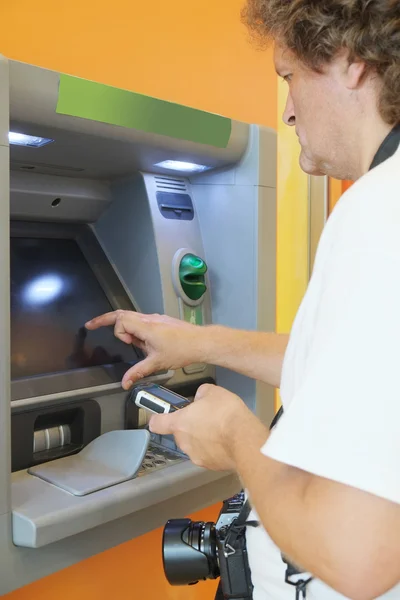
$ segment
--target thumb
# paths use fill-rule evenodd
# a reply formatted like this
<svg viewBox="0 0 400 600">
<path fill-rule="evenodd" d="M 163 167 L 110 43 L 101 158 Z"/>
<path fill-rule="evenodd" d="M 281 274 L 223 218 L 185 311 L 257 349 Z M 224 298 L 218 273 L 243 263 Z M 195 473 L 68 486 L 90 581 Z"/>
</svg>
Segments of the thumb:
<svg viewBox="0 0 400 600">
<path fill-rule="evenodd" d="M 124 375 L 122 379 L 122 386 L 125 390 L 129 390 L 135 382 L 141 379 L 154 373 L 157 369 L 157 365 L 155 360 L 150 357 L 146 357 L 128 370 Z"/>
<path fill-rule="evenodd" d="M 175 420 L 177 415 L 174 413 L 169 414 L 157 415 L 152 415 L 149 424 L 149 428 L 151 432 L 161 435 L 169 435 L 174 434 L 175 428 Z"/>
<path fill-rule="evenodd" d="M 202 384 L 197 390 L 194 400 L 196 401 L 201 399 L 205 397 L 211 393 L 214 389 L 216 386 L 212 384 Z"/>
</svg>

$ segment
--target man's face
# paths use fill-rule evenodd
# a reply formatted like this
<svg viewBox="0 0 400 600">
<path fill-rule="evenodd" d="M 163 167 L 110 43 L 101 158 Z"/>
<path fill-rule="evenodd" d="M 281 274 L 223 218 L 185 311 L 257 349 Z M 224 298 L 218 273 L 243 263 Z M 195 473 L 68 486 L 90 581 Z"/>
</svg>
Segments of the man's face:
<svg viewBox="0 0 400 600">
<path fill-rule="evenodd" d="M 284 78 L 288 85 L 288 96 L 283 118 L 285 123 L 296 128 L 296 132 L 301 146 L 300 165 L 304 172 L 314 175 L 332 175 L 336 177 L 345 179 L 348 175 L 344 157 L 344 147 L 346 127 L 346 89 L 341 80 L 339 63 L 333 62 L 325 68 L 323 73 L 317 73 L 307 68 L 288 50 L 276 44 L 274 59 L 276 69 L 279 75 Z"/>
</svg>

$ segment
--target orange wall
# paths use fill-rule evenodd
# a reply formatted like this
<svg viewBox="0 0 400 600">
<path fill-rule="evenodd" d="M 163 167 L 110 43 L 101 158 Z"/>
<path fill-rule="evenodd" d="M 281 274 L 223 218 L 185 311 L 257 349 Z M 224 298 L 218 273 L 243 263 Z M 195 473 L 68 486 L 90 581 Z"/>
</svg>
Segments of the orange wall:
<svg viewBox="0 0 400 600">
<path fill-rule="evenodd" d="M 342 181 L 330 179 L 330 183 L 329 208 L 329 214 L 331 213 L 339 199 L 343 195 L 346 190 L 350 188 L 353 183 L 354 182 L 346 180 Z"/>
<path fill-rule="evenodd" d="M 2 0 L 0 26 L 0 52 L 10 58 L 26 62 L 217 113 L 248 122 L 254 122 L 276 127 L 276 82 L 270 52 L 260 52 L 251 47 L 239 17 L 240 9 L 245 0 L 156 0 L 150 1 L 110 0 L 35 0 Z"/>
<path fill-rule="evenodd" d="M 3 595 L 4 600 L 111 600 L 120 600 L 214 600 L 217 581 L 202 582 L 192 587 L 173 587 L 168 584 L 163 573 L 161 549 L 162 530 L 160 529 L 79 563 L 58 573 L 54 574 L 9 594 Z M 218 514 L 218 507 L 213 507 L 192 515 L 193 519 L 206 521 L 215 520 Z"/>
<path fill-rule="evenodd" d="M 353 182 L 351 181 L 347 181 L 347 180 L 342 182 L 342 187 L 343 193 L 352 186 Z"/>
<path fill-rule="evenodd" d="M 277 80 L 273 68 L 271 52 L 259 52 L 249 44 L 238 16 L 243 0 L 153 0 L 153 2 L 95 0 L 35 0 L 2 0 L 0 25 L 1 52 L 7 57 L 224 115 L 240 120 L 277 127 Z M 72 567 L 4 597 L 8 600 L 30 600 L 34 598 L 66 600 L 108 600 L 113 596 L 119 599 L 137 598 L 141 600 L 208 600 L 214 597 L 215 581 L 188 588 L 173 588 L 167 585 L 163 577 L 160 548 L 162 533 L 158 530 Z M 219 507 L 212 507 L 193 517 L 208 520 L 215 519 Z"/>
</svg>

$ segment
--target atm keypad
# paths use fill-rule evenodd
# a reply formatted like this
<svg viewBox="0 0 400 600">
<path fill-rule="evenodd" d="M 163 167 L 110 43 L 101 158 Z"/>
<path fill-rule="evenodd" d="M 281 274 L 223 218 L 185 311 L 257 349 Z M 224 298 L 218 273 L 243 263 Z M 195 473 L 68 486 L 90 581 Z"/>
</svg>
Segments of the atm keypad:
<svg viewBox="0 0 400 600">
<path fill-rule="evenodd" d="M 186 457 L 179 453 L 169 449 L 166 449 L 150 444 L 137 476 L 139 477 L 149 473 L 178 463 L 187 460 Z"/>
</svg>

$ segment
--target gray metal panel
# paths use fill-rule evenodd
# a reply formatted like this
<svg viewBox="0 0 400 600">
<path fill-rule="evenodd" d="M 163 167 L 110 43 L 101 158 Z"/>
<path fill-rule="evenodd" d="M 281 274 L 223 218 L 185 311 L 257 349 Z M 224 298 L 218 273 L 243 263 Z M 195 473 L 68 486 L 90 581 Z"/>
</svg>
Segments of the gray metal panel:
<svg viewBox="0 0 400 600">
<path fill-rule="evenodd" d="M 218 148 L 140 131 L 84 119 L 61 115 L 56 112 L 59 86 L 59 73 L 21 63 L 10 61 L 10 88 L 11 120 L 24 129 L 24 133 L 59 139 L 61 143 L 60 149 L 47 147 L 42 148 L 40 163 L 51 164 L 54 160 L 56 165 L 71 166 L 76 161 L 67 146 L 57 134 L 57 130 L 79 133 L 85 145 L 91 144 L 88 136 L 92 136 L 92 153 L 96 160 L 94 162 L 88 147 L 83 154 L 78 146 L 77 151 L 81 158 L 82 166 L 86 165 L 93 178 L 95 170 L 100 178 L 102 171 L 107 170 L 107 165 L 104 161 L 108 154 L 109 163 L 114 166 L 119 176 L 139 170 L 169 174 L 166 169 L 155 167 L 156 163 L 166 160 L 186 161 L 203 164 L 212 167 L 219 167 L 234 163 L 241 158 L 247 146 L 249 125 L 232 120 L 232 132 L 227 148 Z M 27 161 L 27 150 L 20 149 L 15 151 L 15 160 Z M 63 160 L 62 153 L 67 156 L 69 160 Z M 86 176 L 78 173 L 75 176 Z M 70 176 L 75 175 L 72 170 Z M 98 168 L 103 164 L 103 169 Z"/>
<path fill-rule="evenodd" d="M 114 200 L 108 209 L 93 227 L 102 247 L 126 288 L 134 299 L 135 305 L 140 312 L 165 314 L 177 318 L 181 318 L 179 301 L 172 280 L 173 258 L 178 250 L 186 247 L 203 258 L 204 252 L 196 211 L 193 221 L 185 221 L 165 219 L 159 209 L 156 196 L 160 178 L 150 174 L 139 174 L 132 179 L 121 181 L 112 186 Z M 200 381 L 214 376 L 214 368 L 208 365 L 203 372 L 188 374 L 181 369 L 177 370 L 168 384 L 172 386 L 182 382 Z M 166 178 L 162 177 L 163 185 L 178 186 L 183 193 L 191 194 L 190 186 L 186 179 Z M 210 299 L 207 292 L 203 303 L 205 323 L 211 323 Z"/>
<path fill-rule="evenodd" d="M 222 185 L 208 186 L 194 186 L 194 194 L 204 242 L 207 263 L 209 267 L 212 313 L 213 322 L 231 327 L 253 330 L 257 329 L 257 278 L 258 212 L 259 190 L 256 186 L 228 186 Z"/>
<path fill-rule="evenodd" d="M 277 174 L 277 141 L 276 132 L 270 128 L 262 127 L 251 125 L 249 144 L 247 151 L 240 162 L 235 171 L 236 176 L 235 181 L 235 185 L 248 185 L 252 183 L 265 187 L 276 188 Z"/>
<path fill-rule="evenodd" d="M 209 268 L 212 314 L 212 322 L 238 329 L 258 330 L 257 309 L 257 253 L 258 231 L 257 217 L 258 213 L 258 187 L 216 186 L 195 186 L 195 197 L 206 253 L 206 260 Z M 256 383 L 248 378 L 221 368 L 216 368 L 217 383 L 237 394 L 254 410 L 255 402 Z M 208 226 L 211 221 L 213 227 Z"/>
<path fill-rule="evenodd" d="M 276 331 L 276 265 L 277 233 L 276 225 L 277 219 L 277 207 L 276 188 L 260 187 L 259 192 L 258 215 L 258 238 L 257 271 L 258 304 L 257 311 L 258 331 Z M 262 382 L 256 381 L 256 411 L 260 419 L 269 427 L 274 415 L 274 388 Z"/>
<path fill-rule="evenodd" d="M 8 167 L 8 148 L 0 145 L 0 254 L 1 258 L 0 281 L 0 337 L 1 341 L 0 350 L 0 514 L 6 513 L 10 506 L 9 482 L 10 472 L 10 353 L 10 298 L 9 259 L 9 234 Z"/>
<path fill-rule="evenodd" d="M 185 493 L 175 489 L 176 495 L 132 513 L 126 517 L 117 519 L 90 530 L 38 549 L 20 548 L 13 545 L 11 534 L 11 520 L 9 515 L 0 516 L 0 534 L 2 557 L 0 564 L 0 595 L 7 593 L 108 549 L 116 546 L 164 525 L 168 519 L 181 517 L 191 512 L 199 510 L 234 494 L 240 489 L 240 484 L 235 476 L 229 475 L 209 482 L 205 482 Z"/>
<path fill-rule="evenodd" d="M 161 503 L 177 495 L 177 489 L 182 494 L 225 477 L 228 473 L 217 473 L 195 467 L 189 460 L 129 481 L 83 496 L 76 496 L 23 471 L 12 474 L 13 541 L 15 545 L 34 548 L 39 548 L 130 514 Z M 193 507 L 187 506 L 185 513 Z"/>
<path fill-rule="evenodd" d="M 148 201 L 147 194 L 142 175 L 138 175 L 133 179 L 116 183 L 112 188 L 114 201 L 94 226 L 94 230 L 101 245 L 116 271 L 134 299 L 137 310 L 148 313 L 163 313 L 164 311 L 158 256 L 150 207 Z"/>
<path fill-rule="evenodd" d="M 109 431 L 123 429 L 125 425 L 125 410 L 127 397 L 127 393 L 124 391 L 118 393 L 105 395 L 101 397 L 97 397 L 95 401 L 99 404 L 101 411 L 101 434 L 105 433 Z"/>
<path fill-rule="evenodd" d="M 39 221 L 65 221 L 77 223 L 88 223 L 96 221 L 110 203 L 110 193 L 108 185 L 97 181 L 50 175 L 44 175 L 25 172 L 10 171 L 10 209 L 12 218 Z M 59 198 L 60 202 L 55 205 L 51 204 Z"/>
<path fill-rule="evenodd" d="M 200 174 L 191 176 L 190 180 L 192 184 L 204 185 L 225 185 L 248 186 L 256 186 L 267 187 L 275 189 L 277 184 L 277 136 L 275 131 L 269 128 L 253 125 L 250 128 L 248 145 L 246 151 L 240 161 L 232 167 L 227 167 L 210 171 Z"/>
<path fill-rule="evenodd" d="M 0 55 L 0 83 L 1 81 L 0 90 L 0 146 L 4 146 L 8 147 L 9 117 L 9 64 L 7 60 Z"/>
<path fill-rule="evenodd" d="M 144 173 L 144 178 L 150 207 L 157 248 L 162 287 L 164 306 L 164 311 L 171 316 L 180 317 L 179 305 L 172 277 L 173 260 L 177 252 L 182 249 L 188 249 L 204 259 L 204 246 L 200 229 L 196 206 L 194 203 L 194 218 L 190 221 L 173 220 L 165 219 L 159 210 L 156 195 L 161 186 L 160 179 L 156 176 Z M 211 318 L 209 293 L 207 291 L 203 299 L 204 319 L 205 323 L 209 323 Z M 192 197 L 192 190 L 188 181 L 183 178 L 177 181 L 186 188 L 186 193 Z M 206 284 L 208 284 L 208 274 L 206 274 Z M 171 186 L 175 180 L 170 178 Z"/>
<path fill-rule="evenodd" d="M 97 385 L 90 387 L 52 394 L 48 394 L 43 396 L 33 396 L 19 400 L 13 400 L 11 403 L 13 410 L 19 411 L 28 409 L 38 405 L 45 406 L 51 405 L 58 402 L 73 402 L 82 399 L 95 397 L 97 401 L 98 398 L 106 395 L 111 397 L 122 388 L 119 380 L 117 383 L 102 385 Z M 148 381 L 162 385 L 168 384 L 175 372 L 170 370 L 141 379 L 143 383 Z"/>
<path fill-rule="evenodd" d="M 257 296 L 257 315 L 258 329 L 262 331 L 275 331 L 276 323 L 276 259 L 277 237 L 276 225 L 277 219 L 277 209 L 276 188 L 259 187 L 258 194 L 257 218 L 258 230 L 257 234 L 258 242 L 256 266 Z"/>
<path fill-rule="evenodd" d="M 178 297 L 174 284 L 174 259 L 183 249 L 204 258 L 205 254 L 196 207 L 194 203 L 194 218 L 190 221 L 185 221 L 165 219 L 159 209 L 157 199 L 157 191 L 163 189 L 166 184 L 180 189 L 180 193 L 186 193 L 192 198 L 192 190 L 187 178 L 164 178 L 146 173 L 144 177 L 153 225 L 157 250 L 163 300 L 163 312 L 175 318 L 182 318 L 181 311 L 181 301 Z M 200 382 L 206 378 L 215 376 L 215 370 L 213 366 L 207 365 L 203 371 L 190 373 L 187 369 L 176 370 L 174 377 L 169 383 L 173 385 L 183 382 L 194 381 Z M 210 294 L 208 289 L 202 300 L 203 324 L 211 323 L 211 313 Z M 207 288 L 209 288 L 209 277 L 207 272 L 205 279 Z"/>
<path fill-rule="evenodd" d="M 276 134 L 270 130 L 252 126 L 249 148 L 240 164 L 235 169 L 235 185 L 225 185 L 226 177 L 223 172 L 219 178 L 217 172 L 198 177 L 192 187 L 206 253 L 206 258 L 209 268 L 213 322 L 239 329 L 266 331 L 275 331 L 276 288 L 276 160 L 271 156 L 276 148 Z M 217 368 L 217 383 L 238 394 L 267 423 L 272 419 L 274 390 L 270 387 L 224 369 Z M 259 185 L 260 179 L 269 184 L 267 188 Z M 263 164 L 265 173 L 260 172 Z"/>
<path fill-rule="evenodd" d="M 11 468 L 10 445 L 10 343 L 10 297 L 9 252 L 9 159 L 8 138 L 8 63 L 0 57 L 0 253 L 2 264 L 0 272 L 0 334 L 1 338 L 0 353 L 0 516 L 10 510 L 10 474 Z"/>
<path fill-rule="evenodd" d="M 54 486 L 76 496 L 85 496 L 116 485 L 134 478 L 140 469 L 146 453 L 150 439 L 150 433 L 146 430 L 122 430 L 110 431 L 96 438 L 75 455 L 69 456 L 31 467 L 27 470 L 29 475 L 33 475 Z"/>
</svg>

